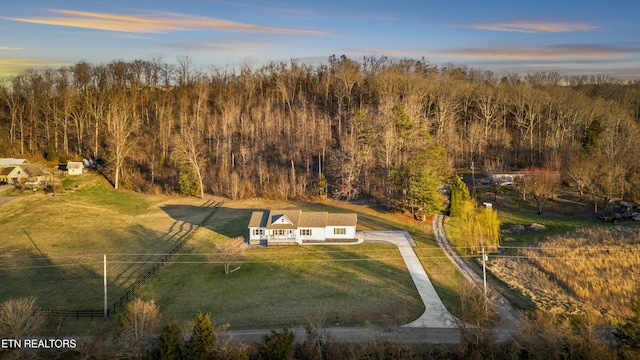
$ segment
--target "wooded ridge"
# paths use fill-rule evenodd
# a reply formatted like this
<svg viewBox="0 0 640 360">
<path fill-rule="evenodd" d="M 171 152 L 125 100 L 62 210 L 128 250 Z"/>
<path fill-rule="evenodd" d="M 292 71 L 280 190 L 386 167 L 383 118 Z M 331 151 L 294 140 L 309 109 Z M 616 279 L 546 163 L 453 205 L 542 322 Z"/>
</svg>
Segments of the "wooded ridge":
<svg viewBox="0 0 640 360">
<path fill-rule="evenodd" d="M 93 158 L 113 185 L 143 192 L 195 195 L 210 193 L 234 198 L 260 197 L 283 198 L 322 196 L 349 199 L 367 196 L 389 205 L 424 213 L 435 212 L 434 193 L 453 168 L 469 168 L 472 162 L 489 171 L 538 166 L 561 172 L 564 179 L 597 202 L 619 197 L 640 201 L 639 129 L 640 121 L 640 82 L 624 82 L 605 77 L 563 76 L 556 73 L 509 74 L 501 75 L 453 65 L 438 67 L 416 60 L 366 57 L 359 61 L 331 55 L 326 64 L 312 66 L 297 62 L 273 63 L 257 68 L 195 70 L 190 58 L 181 58 L 176 66 L 156 60 L 117 61 L 99 65 L 83 62 L 57 69 L 31 70 L 6 80 L 0 90 L 0 156 L 42 156 L 50 159 Z"/>
</svg>

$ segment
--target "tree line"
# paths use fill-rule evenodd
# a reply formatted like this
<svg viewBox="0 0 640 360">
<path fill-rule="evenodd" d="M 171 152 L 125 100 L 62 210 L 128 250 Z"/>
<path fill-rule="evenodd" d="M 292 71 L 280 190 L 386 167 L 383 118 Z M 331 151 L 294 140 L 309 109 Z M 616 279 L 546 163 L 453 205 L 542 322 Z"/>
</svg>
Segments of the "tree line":
<svg viewBox="0 0 640 360">
<path fill-rule="evenodd" d="M 89 335 L 74 340 L 73 345 L 68 347 L 32 349 L 20 347 L 3 341 L 3 358 L 37 359 L 48 358 L 80 359 L 93 358 L 154 359 L 245 359 L 268 360 L 306 359 L 310 360 L 337 359 L 557 359 L 575 358 L 584 359 L 637 359 L 640 352 L 640 305 L 635 306 L 633 315 L 614 331 L 615 342 L 603 341 L 597 334 L 596 328 L 589 318 L 572 320 L 548 313 L 535 312 L 531 320 L 522 323 L 511 335 L 510 339 L 499 341 L 492 336 L 491 329 L 487 328 L 479 294 L 469 296 L 469 304 L 460 323 L 459 343 L 443 344 L 417 343 L 401 338 L 388 338 L 359 342 L 342 341 L 331 336 L 327 329 L 326 309 L 311 310 L 305 320 L 304 335 L 299 339 L 291 329 L 273 330 L 259 341 L 241 341 L 228 334 L 229 324 L 215 326 L 209 313 L 198 312 L 193 320 L 186 323 L 164 320 L 159 308 L 153 300 L 134 299 L 119 317 L 114 327 L 102 321 L 94 325 Z M 0 334 L 5 339 L 42 339 L 38 335 L 46 334 L 48 328 L 54 328 L 60 324 L 47 324 L 39 312 L 34 298 L 9 299 L 0 305 Z"/>
<path fill-rule="evenodd" d="M 157 60 L 116 61 L 97 65 L 81 61 L 72 66 L 55 69 L 33 69 L 5 80 L 0 90 L 0 153 L 6 156 L 42 156 L 51 159 L 92 158 L 114 186 L 150 193 L 214 194 L 235 198 L 261 197 L 280 198 L 324 196 L 351 200 L 365 195 L 393 207 L 409 209 L 420 216 L 436 210 L 437 185 L 450 176 L 451 168 L 468 168 L 473 161 L 489 170 L 538 166 L 562 172 L 567 180 L 598 202 L 617 197 L 640 198 L 633 184 L 640 183 L 638 144 L 640 113 L 640 82 L 624 82 L 606 77 L 562 76 L 556 73 L 508 74 L 504 75 L 452 65 L 434 66 L 424 60 L 366 57 L 360 60 L 331 56 L 325 64 L 309 65 L 293 60 L 253 68 L 247 65 L 234 69 L 197 69 L 189 57 L 183 57 L 174 65 Z"/>
</svg>

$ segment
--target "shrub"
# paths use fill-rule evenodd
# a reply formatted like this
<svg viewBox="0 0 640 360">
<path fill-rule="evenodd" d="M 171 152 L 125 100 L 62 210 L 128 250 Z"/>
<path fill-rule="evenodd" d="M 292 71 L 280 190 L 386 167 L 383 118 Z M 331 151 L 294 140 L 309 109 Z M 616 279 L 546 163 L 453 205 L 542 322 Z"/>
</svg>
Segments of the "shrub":
<svg viewBox="0 0 640 360">
<path fill-rule="evenodd" d="M 640 297 L 637 297 L 633 309 L 635 314 L 630 318 L 623 324 L 618 327 L 614 333 L 614 335 L 622 345 L 630 347 L 636 349 L 640 349 Z"/>
</svg>

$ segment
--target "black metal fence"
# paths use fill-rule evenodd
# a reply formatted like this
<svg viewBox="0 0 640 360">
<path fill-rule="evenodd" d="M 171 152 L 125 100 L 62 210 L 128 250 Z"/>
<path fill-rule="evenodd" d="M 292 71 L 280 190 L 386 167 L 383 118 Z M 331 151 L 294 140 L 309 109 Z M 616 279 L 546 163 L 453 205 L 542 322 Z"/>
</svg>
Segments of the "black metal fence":
<svg viewBox="0 0 640 360">
<path fill-rule="evenodd" d="M 184 246 L 195 234 L 199 228 L 206 225 L 225 202 L 221 201 L 214 204 L 210 213 L 199 223 L 186 234 L 183 237 L 167 254 L 163 255 L 161 259 L 128 289 L 126 293 L 124 294 L 107 309 L 107 317 L 114 313 L 131 299 L 137 290 L 148 280 Z M 104 309 L 98 310 L 56 310 L 46 309 L 41 311 L 41 315 L 74 318 L 97 318 L 104 317 Z"/>
</svg>

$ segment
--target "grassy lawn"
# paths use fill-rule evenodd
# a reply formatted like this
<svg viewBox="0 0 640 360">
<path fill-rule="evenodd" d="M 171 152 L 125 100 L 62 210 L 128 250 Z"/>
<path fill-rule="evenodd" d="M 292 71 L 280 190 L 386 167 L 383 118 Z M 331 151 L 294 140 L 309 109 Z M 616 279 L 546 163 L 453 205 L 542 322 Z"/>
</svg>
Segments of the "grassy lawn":
<svg viewBox="0 0 640 360">
<path fill-rule="evenodd" d="M 230 323 L 233 328 L 276 327 L 302 325 L 306 315 L 319 307 L 327 310 L 327 324 L 395 326 L 412 321 L 423 312 L 424 308 L 397 248 L 383 244 L 249 248 L 239 263 L 240 270 L 224 276 L 223 264 L 208 264 L 206 255 L 217 242 L 248 234 L 247 225 L 251 212 L 257 209 L 301 209 L 309 211 L 358 212 L 358 229 L 409 230 L 418 244 L 416 251 L 446 306 L 456 315 L 460 310 L 459 295 L 463 280 L 434 242 L 430 223 L 420 223 L 400 214 L 389 214 L 367 204 L 346 203 L 328 200 L 323 202 L 294 202 L 259 200 L 227 201 L 206 227 L 200 229 L 181 252 L 138 290 L 136 296 L 157 301 L 165 320 L 191 320 L 197 311 L 210 312 L 216 324 Z M 6 235 L 0 245 L 0 301 L 12 297 L 35 296 L 42 308 L 101 309 L 103 304 L 102 279 L 103 254 L 107 255 L 109 304 L 113 303 L 135 281 L 210 212 L 214 198 L 204 199 L 141 195 L 124 191 L 115 191 L 98 175 L 87 173 L 73 182 L 71 189 L 55 196 L 40 193 L 19 198 L 0 207 L 0 225 Z M 67 325 L 65 332 L 77 333 L 83 326 Z"/>
<path fill-rule="evenodd" d="M 19 198 L 0 207 L 0 225 L 3 231 L 3 240 L 0 244 L 0 286 L 2 299 L 25 296 L 37 296 L 39 307 L 56 309 L 101 309 L 103 302 L 102 280 L 103 272 L 103 254 L 107 255 L 110 298 L 117 298 L 151 266 L 148 262 L 158 258 L 152 254 L 165 253 L 175 245 L 192 225 L 172 218 L 158 206 L 163 199 L 157 198 L 145 198 L 136 194 L 112 191 L 97 175 L 87 174 L 83 180 L 86 185 L 73 192 L 55 196 L 39 194 Z"/>
<path fill-rule="evenodd" d="M 163 276 L 156 277 L 139 293 L 145 298 L 154 299 L 168 318 L 189 319 L 199 310 L 211 313 L 214 321 L 219 324 L 230 323 L 233 328 L 277 327 L 303 325 L 305 316 L 319 307 L 327 309 L 327 324 L 339 323 L 344 326 L 370 324 L 385 326 L 403 325 L 416 318 L 425 310 L 396 246 L 382 244 L 373 244 L 330 246 L 305 246 L 258 248 L 249 249 L 235 266 L 240 266 L 239 270 L 229 275 L 224 275 L 222 264 L 208 264 L 206 255 L 216 242 L 240 235 L 247 236 L 246 226 L 253 209 L 302 209 L 307 211 L 358 212 L 358 229 L 391 229 L 412 230 L 405 216 L 383 213 L 369 206 L 332 201 L 317 203 L 270 201 L 237 201 L 226 203 L 207 227 L 199 232 L 182 254 L 176 257 Z M 448 277 L 457 278 L 454 269 L 439 259 L 427 259 L 426 265 L 444 265 L 428 273 L 437 277 L 434 281 L 436 287 L 445 297 L 448 306 L 459 310 L 459 296 Z M 424 234 L 431 231 L 430 225 L 419 229 L 414 228 L 414 236 L 418 233 L 418 254 L 434 254 L 428 250 L 437 245 Z"/>
</svg>

